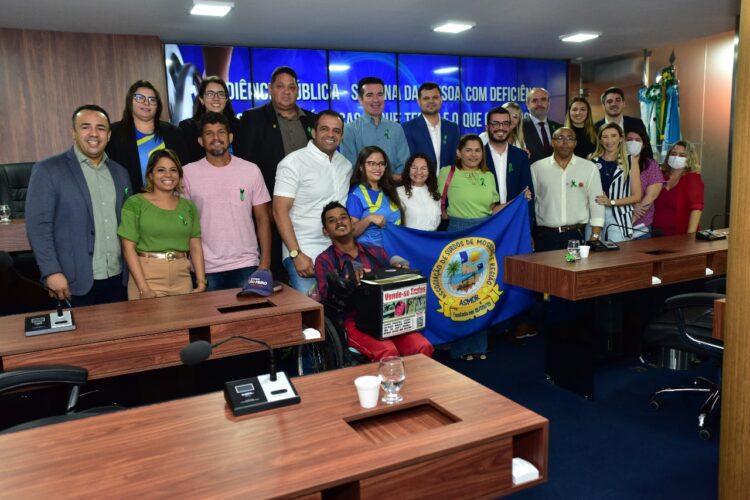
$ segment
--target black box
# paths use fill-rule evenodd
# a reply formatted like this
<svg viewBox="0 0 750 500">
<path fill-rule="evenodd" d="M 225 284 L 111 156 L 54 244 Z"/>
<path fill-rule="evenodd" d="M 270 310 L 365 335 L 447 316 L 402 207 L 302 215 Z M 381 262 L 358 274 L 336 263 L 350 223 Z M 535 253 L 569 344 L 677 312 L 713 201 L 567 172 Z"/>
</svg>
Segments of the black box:
<svg viewBox="0 0 750 500">
<path fill-rule="evenodd" d="M 355 293 L 356 319 L 357 328 L 374 337 L 381 340 L 420 330 L 425 327 L 427 291 L 427 279 L 419 274 L 409 273 L 403 273 L 392 277 L 369 279 L 363 278 Z"/>
</svg>

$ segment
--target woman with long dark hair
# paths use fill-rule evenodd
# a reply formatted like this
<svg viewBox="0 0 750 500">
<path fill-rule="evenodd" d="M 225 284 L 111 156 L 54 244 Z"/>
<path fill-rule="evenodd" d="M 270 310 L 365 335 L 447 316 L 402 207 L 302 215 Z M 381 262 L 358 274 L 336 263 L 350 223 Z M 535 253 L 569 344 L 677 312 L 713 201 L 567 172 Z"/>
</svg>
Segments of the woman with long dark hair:
<svg viewBox="0 0 750 500">
<path fill-rule="evenodd" d="M 178 128 L 165 121 L 160 120 L 163 104 L 159 93 L 152 83 L 140 79 L 131 85 L 125 97 L 125 106 L 121 121 L 113 123 L 111 127 L 111 137 L 105 152 L 110 158 L 124 166 L 129 172 L 132 186 L 135 192 L 140 192 L 145 185 L 145 175 L 149 157 L 155 150 L 168 149 L 174 150 L 182 164 L 187 160 L 187 149 L 182 135 Z"/>
<path fill-rule="evenodd" d="M 437 176 L 433 165 L 429 157 L 421 152 L 410 157 L 406 162 L 401 186 L 396 189 L 404 211 L 406 227 L 430 231 L 437 229 L 441 221 L 440 204 L 439 205 L 440 195 L 437 184 Z"/>
<path fill-rule="evenodd" d="M 221 113 L 228 119 L 230 126 L 229 133 L 235 133 L 239 121 L 236 117 L 229 95 L 228 87 L 225 81 L 217 76 L 210 76 L 203 79 L 200 86 L 198 95 L 194 102 L 192 118 L 185 119 L 179 123 L 179 128 L 183 135 L 186 144 L 188 155 L 187 163 L 198 161 L 205 156 L 205 150 L 198 142 L 198 138 L 201 134 L 199 126 L 200 120 L 207 111 Z M 232 148 L 230 143 L 230 153 Z"/>
<path fill-rule="evenodd" d="M 641 128 L 627 132 L 626 137 L 626 149 L 633 163 L 637 163 L 640 168 L 642 196 L 641 200 L 634 205 L 633 218 L 633 224 L 634 230 L 633 239 L 643 239 L 650 238 L 654 214 L 654 202 L 661 192 L 664 182 L 658 162 L 653 157 L 653 152 L 648 137 Z"/>
<path fill-rule="evenodd" d="M 401 224 L 403 219 L 403 209 L 395 187 L 391 179 L 391 167 L 390 162 L 384 150 L 377 146 L 367 146 L 360 150 L 350 183 L 351 187 L 347 200 L 346 207 L 352 219 L 354 235 L 359 243 L 383 246 L 382 229 L 387 223 Z"/>
</svg>

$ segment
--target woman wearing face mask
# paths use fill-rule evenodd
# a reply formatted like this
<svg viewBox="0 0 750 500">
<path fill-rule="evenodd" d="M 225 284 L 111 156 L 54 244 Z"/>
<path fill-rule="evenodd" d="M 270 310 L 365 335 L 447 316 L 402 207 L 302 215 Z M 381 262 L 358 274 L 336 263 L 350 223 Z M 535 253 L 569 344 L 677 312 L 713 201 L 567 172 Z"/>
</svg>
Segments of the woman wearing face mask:
<svg viewBox="0 0 750 500">
<path fill-rule="evenodd" d="M 188 162 L 195 162 L 206 156 L 205 149 L 197 142 L 200 135 L 199 124 L 202 117 L 208 111 L 220 113 L 226 116 L 230 124 L 230 132 L 234 133 L 237 129 L 238 122 L 231 102 L 229 98 L 229 92 L 226 82 L 217 76 L 209 76 L 202 80 L 198 95 L 194 102 L 194 113 L 192 118 L 185 119 L 178 124 L 183 135 L 188 151 Z M 230 153 L 232 147 L 230 143 Z"/>
<path fill-rule="evenodd" d="M 604 193 L 596 197 L 596 203 L 605 206 L 605 219 L 603 231 L 607 240 L 617 242 L 632 238 L 633 216 L 633 205 L 641 200 L 641 184 L 639 167 L 637 162 L 632 162 L 625 151 L 624 140 L 624 134 L 620 126 L 614 123 L 608 123 L 600 128 L 597 138 L 597 149 L 592 155 L 591 160 L 598 168 L 600 173 L 602 186 Z M 592 231 L 587 227 L 587 238 Z"/>
<path fill-rule="evenodd" d="M 571 128 L 575 132 L 577 141 L 574 154 L 582 158 L 587 158 L 596 150 L 597 134 L 593 121 L 590 104 L 584 97 L 576 96 L 571 99 L 568 105 L 565 121 L 565 127 Z"/>
<path fill-rule="evenodd" d="M 410 157 L 406 162 L 401 186 L 396 189 L 405 213 L 405 226 L 417 229 L 431 231 L 436 230 L 441 221 L 440 204 L 440 194 L 437 187 L 437 178 L 434 167 L 427 155 L 419 153 Z"/>
<path fill-rule="evenodd" d="M 655 210 L 653 226 L 654 230 L 660 230 L 665 236 L 677 234 L 694 233 L 698 230 L 700 219 L 704 205 L 704 186 L 700 173 L 700 166 L 695 149 L 689 142 L 682 140 L 677 142 L 668 150 L 666 162 L 662 166 L 662 172 L 665 183 L 662 191 L 655 202 Z"/>
<path fill-rule="evenodd" d="M 643 195 L 642 200 L 634 205 L 633 220 L 634 233 L 632 239 L 650 239 L 654 213 L 654 203 L 662 189 L 663 183 L 663 177 L 658 164 L 653 158 L 652 148 L 644 131 L 640 130 L 635 130 L 627 133 L 626 138 L 626 150 L 631 157 L 631 161 L 638 164 L 641 172 L 641 184 Z"/>
</svg>

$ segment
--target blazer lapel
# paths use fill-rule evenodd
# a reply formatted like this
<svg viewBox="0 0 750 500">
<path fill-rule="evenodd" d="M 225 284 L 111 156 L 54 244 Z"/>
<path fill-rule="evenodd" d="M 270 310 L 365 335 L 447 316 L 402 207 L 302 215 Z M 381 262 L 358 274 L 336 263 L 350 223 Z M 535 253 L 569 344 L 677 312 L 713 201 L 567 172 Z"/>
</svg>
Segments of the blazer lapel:
<svg viewBox="0 0 750 500">
<path fill-rule="evenodd" d="M 91 224 L 93 224 L 93 211 L 91 198 L 88 186 L 85 179 L 79 163 L 72 147 L 66 154 L 67 161 L 66 166 L 69 170 L 71 179 L 73 179 L 75 184 L 79 190 L 82 197 L 86 204 L 87 210 Z"/>
</svg>

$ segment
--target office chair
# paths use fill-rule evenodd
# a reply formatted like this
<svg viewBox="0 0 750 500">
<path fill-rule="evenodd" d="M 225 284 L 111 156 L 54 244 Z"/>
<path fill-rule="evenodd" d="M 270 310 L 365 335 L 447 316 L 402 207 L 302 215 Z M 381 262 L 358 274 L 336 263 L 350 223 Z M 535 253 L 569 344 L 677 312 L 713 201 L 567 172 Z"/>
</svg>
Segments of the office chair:
<svg viewBox="0 0 750 500">
<path fill-rule="evenodd" d="M 8 252 L 0 251 L 0 315 L 15 314 L 50 309 L 54 303 L 40 282 L 30 280 L 18 272 L 14 260 Z"/>
<path fill-rule="evenodd" d="M 21 368 L 0 373 L 0 397 L 13 392 L 30 392 L 25 389 L 37 389 L 47 386 L 60 386 L 69 388 L 66 406 L 63 413 L 56 415 L 31 420 L 12 426 L 0 431 L 0 435 L 71 420 L 75 420 L 122 409 L 118 406 L 106 406 L 80 411 L 76 410 L 81 387 L 87 383 L 88 377 L 88 370 L 74 366 L 58 365 L 56 366 L 38 366 Z"/>
<path fill-rule="evenodd" d="M 676 348 L 703 356 L 713 357 L 720 362 L 723 356 L 723 342 L 712 338 L 713 308 L 714 300 L 725 297 L 723 294 L 711 293 L 690 293 L 670 297 L 665 302 L 666 312 L 646 328 L 643 341 L 658 345 Z M 660 399 L 662 395 L 669 393 L 702 393 L 708 395 L 698 413 L 698 428 L 700 437 L 708 440 L 711 436 L 711 431 L 706 424 L 707 419 L 719 402 L 720 396 L 720 382 L 715 383 L 702 377 L 696 377 L 690 386 L 668 387 L 656 391 L 651 395 L 650 404 L 654 409 L 659 409 L 661 405 Z"/>
</svg>

